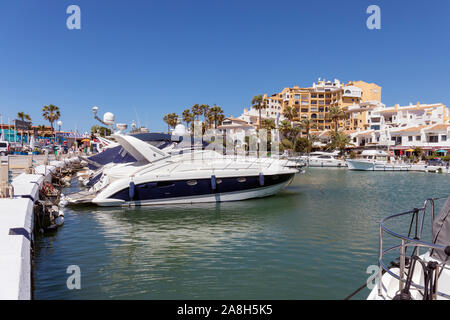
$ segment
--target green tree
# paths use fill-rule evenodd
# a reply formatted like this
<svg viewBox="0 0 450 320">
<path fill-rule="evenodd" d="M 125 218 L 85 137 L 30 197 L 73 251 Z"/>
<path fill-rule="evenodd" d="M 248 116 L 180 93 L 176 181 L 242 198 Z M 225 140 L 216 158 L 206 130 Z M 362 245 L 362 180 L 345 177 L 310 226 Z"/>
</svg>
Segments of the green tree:
<svg viewBox="0 0 450 320">
<path fill-rule="evenodd" d="M 99 133 L 101 137 L 105 137 L 111 135 L 111 129 L 103 126 L 95 125 L 91 127 L 91 133 L 94 134 Z"/>
<path fill-rule="evenodd" d="M 209 114 L 210 118 L 211 116 L 212 124 L 214 124 L 214 128 L 217 128 L 217 126 L 219 122 L 219 120 L 223 120 L 223 111 L 221 107 L 220 106 L 212 105 L 214 106 L 210 108 Z"/>
<path fill-rule="evenodd" d="M 42 137 L 45 137 L 46 135 L 46 126 L 44 125 L 39 125 L 38 128 L 38 132 L 40 132 Z"/>
<path fill-rule="evenodd" d="M 262 95 L 256 95 L 258 96 L 254 96 L 252 100 L 252 104 L 254 109 L 259 111 L 259 123 L 258 121 L 259 128 L 261 128 L 262 122 L 262 117 L 261 113 L 262 109 L 266 109 L 267 105 L 265 99 L 263 99 Z"/>
<path fill-rule="evenodd" d="M 31 117 L 23 112 L 19 112 L 18 111 L 17 116 L 22 122 L 26 120 L 30 122 L 27 125 L 28 129 L 30 129 L 31 125 Z M 21 131 L 21 143 L 23 146 L 23 128 Z"/>
<path fill-rule="evenodd" d="M 170 127 L 175 128 L 178 122 L 178 115 L 175 113 L 169 113 L 171 114 L 166 114 L 163 118 L 164 122 L 166 122 L 168 126 L 168 132 L 170 135 Z"/>
<path fill-rule="evenodd" d="M 282 120 L 279 126 L 279 130 L 284 137 L 290 140 L 295 144 L 295 140 L 296 140 L 300 132 L 300 127 L 296 126 L 293 126 L 291 122 L 288 120 Z"/>
<path fill-rule="evenodd" d="M 303 119 L 300 124 L 301 128 L 306 132 L 306 143 L 308 152 L 310 152 L 314 143 L 314 142 L 318 141 L 318 137 L 317 136 L 313 136 L 310 134 L 311 130 L 312 129 L 317 128 L 317 126 L 315 122 L 314 122 L 310 119 Z"/>
<path fill-rule="evenodd" d="M 283 111 L 283 115 L 291 124 L 291 126 L 294 119 L 294 118 L 298 118 L 298 112 L 296 108 L 288 105 L 287 107 L 286 105 Z"/>
<path fill-rule="evenodd" d="M 350 137 L 344 133 L 339 131 L 337 132 L 333 132 L 331 135 L 331 140 L 329 144 L 328 144 L 326 148 L 331 151 L 337 149 L 340 151 L 340 155 L 342 156 L 344 152 L 346 147 L 350 144 Z"/>
<path fill-rule="evenodd" d="M 338 131 L 338 121 L 346 118 L 346 113 L 338 106 L 331 106 L 329 110 L 326 117 L 334 122 L 334 126 L 335 132 L 336 134 Z"/>
<path fill-rule="evenodd" d="M 202 114 L 204 118 L 204 122 L 206 122 L 209 114 L 210 112 L 210 106 L 207 104 L 201 104 L 203 105 L 199 105 L 201 106 L 199 107 Z"/>
<path fill-rule="evenodd" d="M 182 114 L 182 120 L 186 123 L 186 127 L 189 128 L 191 123 L 193 123 L 194 117 L 194 116 L 190 109 L 185 109 Z"/>
<path fill-rule="evenodd" d="M 59 107 L 51 104 L 44 106 L 42 110 L 44 119 L 48 120 L 50 123 L 52 135 L 53 135 L 54 131 L 53 123 L 59 119 L 61 115 L 60 112 Z"/>
<path fill-rule="evenodd" d="M 193 105 L 191 109 L 194 116 L 195 121 L 196 120 L 199 120 L 199 116 L 203 114 L 202 109 L 201 109 L 199 104 L 194 104 L 196 105 Z"/>
</svg>

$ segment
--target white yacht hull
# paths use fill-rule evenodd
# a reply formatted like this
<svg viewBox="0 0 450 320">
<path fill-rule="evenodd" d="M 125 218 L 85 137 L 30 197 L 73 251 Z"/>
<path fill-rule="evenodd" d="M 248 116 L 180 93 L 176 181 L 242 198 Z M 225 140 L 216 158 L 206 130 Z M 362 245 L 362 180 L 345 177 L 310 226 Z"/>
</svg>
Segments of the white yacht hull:
<svg viewBox="0 0 450 320">
<path fill-rule="evenodd" d="M 332 160 L 312 159 L 311 158 L 308 162 L 308 166 L 311 167 L 346 167 L 346 165 L 345 161 L 341 160 L 332 159 Z"/>
<path fill-rule="evenodd" d="M 374 279 L 376 283 L 366 300 L 393 300 L 396 295 L 399 291 L 399 280 L 395 278 L 390 274 L 386 272 L 382 277 L 382 289 L 380 293 L 378 283 L 379 278 L 378 276 Z M 438 288 L 439 291 L 448 295 L 450 294 L 450 271 L 448 268 L 444 268 L 440 274 Z M 424 286 L 424 271 L 420 263 L 416 263 L 413 276 L 412 278 L 413 282 L 421 286 Z M 410 289 L 411 298 L 415 300 L 423 300 L 423 290 L 419 289 L 412 285 Z M 429 257 L 429 253 L 425 253 L 419 257 L 426 262 L 431 261 L 438 261 Z M 390 269 L 390 271 L 397 276 L 400 274 L 398 266 Z M 437 300 L 447 300 L 446 297 L 437 295 Z M 406 279 L 406 274 L 403 278 Z"/>
<path fill-rule="evenodd" d="M 386 162 L 374 161 L 359 160 L 351 159 L 346 160 L 349 170 L 368 171 L 407 171 L 411 170 L 411 165 L 401 164 L 391 164 Z"/>
<path fill-rule="evenodd" d="M 94 199 L 91 203 L 101 206 L 144 206 L 159 205 L 182 204 L 207 203 L 216 202 L 224 202 L 245 200 L 255 198 L 261 198 L 277 194 L 282 189 L 291 183 L 294 177 L 294 176 L 288 181 L 275 185 L 254 189 L 233 192 L 212 194 L 208 194 L 196 196 L 149 200 L 133 201 L 127 201 L 109 198 L 105 199 Z"/>
</svg>

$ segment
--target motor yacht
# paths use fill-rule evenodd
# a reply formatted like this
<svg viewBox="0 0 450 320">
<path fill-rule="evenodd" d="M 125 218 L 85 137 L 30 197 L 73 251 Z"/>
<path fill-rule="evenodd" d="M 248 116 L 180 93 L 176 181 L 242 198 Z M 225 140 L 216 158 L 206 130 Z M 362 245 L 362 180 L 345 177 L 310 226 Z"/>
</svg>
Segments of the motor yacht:
<svg viewBox="0 0 450 320">
<path fill-rule="evenodd" d="M 383 219 L 380 223 L 379 231 L 380 237 L 378 269 L 375 280 L 375 285 L 368 296 L 367 300 L 450 300 L 450 267 L 448 263 L 450 255 L 450 196 L 446 198 L 436 198 L 426 200 L 422 208 L 396 214 Z M 431 222 L 431 237 L 423 237 L 424 226 L 427 221 Z M 400 229 L 401 223 L 403 219 L 405 230 L 409 230 L 408 234 L 393 230 L 390 226 L 395 226 Z M 435 204 L 446 199 L 437 216 L 435 218 Z M 385 260 L 393 254 L 399 254 L 399 258 L 389 263 Z M 424 238 L 430 238 L 429 242 L 422 239 Z"/>
<path fill-rule="evenodd" d="M 310 167 L 345 167 L 347 166 L 345 161 L 337 158 L 335 154 L 331 153 L 328 153 L 322 152 L 320 153 L 314 153 L 309 156 L 307 161 L 307 165 Z"/>
<path fill-rule="evenodd" d="M 223 155 L 217 151 L 200 149 L 192 152 L 169 153 L 133 136 L 119 133 L 112 135 L 115 139 L 127 153 L 137 161 L 131 162 L 110 164 L 102 169 L 101 173 L 91 185 L 89 189 L 62 198 L 70 204 L 89 203 L 101 206 L 135 206 L 161 204 L 171 204 L 234 201 L 269 196 L 277 193 L 291 182 L 299 170 L 286 166 L 290 161 L 267 158 L 246 157 L 235 155 Z"/>
<path fill-rule="evenodd" d="M 350 170 L 371 171 L 407 171 L 411 170 L 412 165 L 394 160 L 388 153 L 382 150 L 364 150 L 361 154 L 361 158 L 351 159 L 346 159 L 346 162 Z"/>
<path fill-rule="evenodd" d="M 298 157 L 299 161 L 304 162 L 307 166 L 312 167 L 346 167 L 346 162 L 337 158 L 339 151 L 329 152 L 317 151 L 309 154 Z"/>
</svg>

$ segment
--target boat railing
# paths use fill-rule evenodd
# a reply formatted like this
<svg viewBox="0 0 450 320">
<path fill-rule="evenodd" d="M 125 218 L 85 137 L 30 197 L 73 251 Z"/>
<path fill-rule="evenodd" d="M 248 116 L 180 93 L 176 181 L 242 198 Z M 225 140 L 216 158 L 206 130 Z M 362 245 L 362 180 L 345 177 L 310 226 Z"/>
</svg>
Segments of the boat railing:
<svg viewBox="0 0 450 320">
<path fill-rule="evenodd" d="M 447 246 L 444 246 L 421 240 L 427 209 L 430 206 L 431 214 L 431 225 L 433 224 L 435 212 L 435 201 L 446 199 L 446 197 L 441 198 L 430 198 L 425 201 L 422 208 L 415 208 L 412 210 L 392 215 L 382 219 L 380 223 L 379 232 L 379 257 L 378 261 L 379 265 L 378 276 L 378 295 L 383 297 L 383 288 L 387 293 L 387 289 L 383 287 L 382 277 L 385 271 L 391 276 L 399 281 L 399 292 L 402 292 L 407 281 L 405 278 L 406 260 L 407 256 L 406 252 L 408 247 L 415 247 L 411 255 L 419 256 L 419 252 L 420 248 L 426 248 L 429 250 L 445 250 Z M 412 215 L 408 236 L 395 232 L 386 227 L 386 222 L 396 218 Z M 389 266 L 383 261 L 383 257 L 388 253 L 396 251 L 397 249 L 400 253 L 399 262 L 399 276 L 391 271 Z M 385 233 L 395 238 L 400 239 L 401 243 L 397 245 L 384 249 L 383 242 Z M 450 300 L 450 295 L 436 290 L 434 297 L 440 296 Z M 424 290 L 424 286 L 411 281 L 410 285 L 420 290 Z M 415 220 L 415 234 L 413 238 L 411 235 L 412 227 Z M 440 263 L 439 268 L 445 267 L 445 263 Z M 436 278 L 436 289 L 438 287 Z"/>
</svg>

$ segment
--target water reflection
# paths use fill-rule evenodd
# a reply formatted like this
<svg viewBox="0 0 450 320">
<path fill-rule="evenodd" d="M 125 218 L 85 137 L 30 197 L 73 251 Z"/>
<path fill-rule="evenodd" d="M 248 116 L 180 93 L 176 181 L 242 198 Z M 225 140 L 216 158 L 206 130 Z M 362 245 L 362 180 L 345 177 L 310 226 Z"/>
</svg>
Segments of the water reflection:
<svg viewBox="0 0 450 320">
<path fill-rule="evenodd" d="M 306 174 L 298 176 L 290 186 L 277 196 L 240 202 L 133 208 L 104 208 L 88 207 L 67 211 L 65 226 L 54 236 L 40 239 L 36 256 L 35 298 L 93 299 L 107 298 L 159 299 L 163 298 L 188 299 L 274 299 L 337 299 L 345 297 L 367 278 L 365 271 L 368 265 L 376 263 L 378 246 L 378 222 L 382 217 L 423 204 L 423 199 L 450 189 L 449 176 L 441 175 L 402 173 L 362 173 L 339 170 L 310 169 Z M 71 264 L 78 264 L 82 271 L 82 291 L 69 291 L 65 286 L 66 277 L 65 268 Z"/>
</svg>

